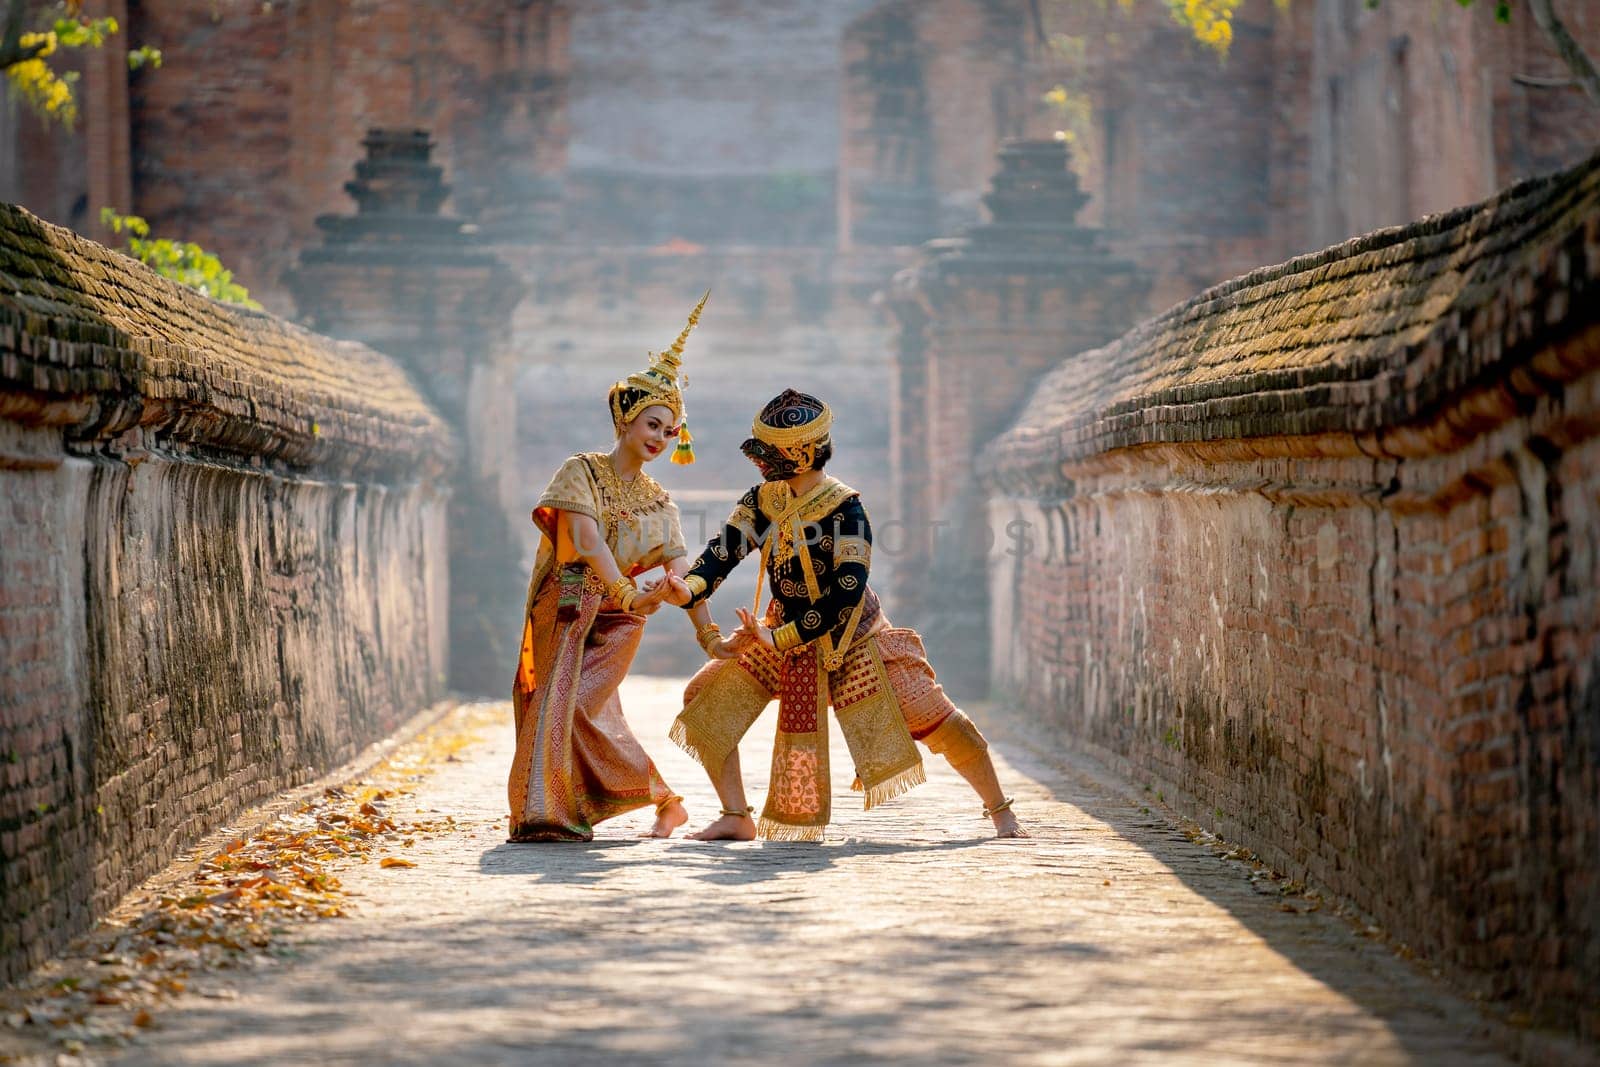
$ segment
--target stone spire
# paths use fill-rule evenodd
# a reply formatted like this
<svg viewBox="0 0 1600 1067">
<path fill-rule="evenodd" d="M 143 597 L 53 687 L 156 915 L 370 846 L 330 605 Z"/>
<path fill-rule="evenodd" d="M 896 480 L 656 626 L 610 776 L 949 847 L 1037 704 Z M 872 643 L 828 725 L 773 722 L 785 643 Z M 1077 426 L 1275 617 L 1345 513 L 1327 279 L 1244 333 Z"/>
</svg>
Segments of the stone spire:
<svg viewBox="0 0 1600 1067">
<path fill-rule="evenodd" d="M 343 187 L 356 202 L 357 215 L 320 215 L 315 222 L 324 233 L 326 246 L 346 250 L 356 245 L 412 244 L 420 240 L 434 244 L 466 246 L 473 241 L 464 221 L 440 212 L 451 188 L 443 182 L 443 168 L 430 160 L 434 143 L 426 130 L 372 128 L 361 143 L 367 156 L 355 164 L 356 177 Z M 315 252 L 306 253 L 315 260 Z"/>
<path fill-rule="evenodd" d="M 888 587 L 892 615 L 922 629 L 939 647 L 940 669 L 958 695 L 980 695 L 988 689 L 987 581 L 984 569 L 984 499 L 972 475 L 972 461 L 987 441 L 1007 428 L 1038 378 L 1062 361 L 1119 336 L 1140 317 L 1148 284 L 1145 274 L 1101 247 L 1096 230 L 1080 226 L 1075 218 L 1087 200 L 1069 166 L 1067 145 L 1053 141 L 1006 141 L 998 152 L 999 170 L 984 201 L 992 218 L 952 237 L 925 243 L 915 264 L 897 274 L 882 300 L 897 319 L 895 424 L 890 428 L 896 516 L 918 535 L 897 563 Z M 923 603 L 930 572 L 940 575 L 937 603 Z"/>
<path fill-rule="evenodd" d="M 365 151 L 345 189 L 358 205 L 355 215 L 326 215 L 316 219 L 325 243 L 302 251 L 299 264 L 287 279 L 303 320 L 322 333 L 366 343 L 401 361 L 455 431 L 464 449 L 463 471 L 456 480 L 449 507 L 451 686 L 464 692 L 488 692 L 514 657 L 522 598 L 512 577 L 520 572 L 526 521 L 516 497 L 516 416 L 510 343 L 511 312 L 525 290 L 517 275 L 481 245 L 473 226 L 440 210 L 450 191 L 440 167 L 431 161 L 433 143 L 425 129 L 371 129 L 362 143 Z"/>
</svg>

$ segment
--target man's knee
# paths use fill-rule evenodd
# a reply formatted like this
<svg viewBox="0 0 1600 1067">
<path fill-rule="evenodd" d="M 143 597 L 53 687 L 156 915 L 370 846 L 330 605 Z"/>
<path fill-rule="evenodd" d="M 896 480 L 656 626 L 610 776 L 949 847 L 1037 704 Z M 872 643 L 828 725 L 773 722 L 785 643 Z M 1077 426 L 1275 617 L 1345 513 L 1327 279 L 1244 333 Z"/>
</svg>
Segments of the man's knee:
<svg viewBox="0 0 1600 1067">
<path fill-rule="evenodd" d="M 699 694 L 715 675 L 717 669 L 720 665 L 720 661 L 710 660 L 690 679 L 686 686 L 683 698 L 683 705 L 686 707 L 694 701 Z"/>
<path fill-rule="evenodd" d="M 933 753 L 944 756 L 952 767 L 957 768 L 985 756 L 988 747 L 986 739 L 968 716 L 959 709 L 953 709 L 941 724 L 922 740 Z"/>
</svg>

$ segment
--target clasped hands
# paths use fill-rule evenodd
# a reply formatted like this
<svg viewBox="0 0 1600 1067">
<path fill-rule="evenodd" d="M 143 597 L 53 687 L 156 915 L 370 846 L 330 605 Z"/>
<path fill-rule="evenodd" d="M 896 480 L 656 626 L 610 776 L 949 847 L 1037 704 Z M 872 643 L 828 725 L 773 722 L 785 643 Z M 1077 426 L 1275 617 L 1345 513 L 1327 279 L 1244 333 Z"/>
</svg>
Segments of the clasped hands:
<svg viewBox="0 0 1600 1067">
<path fill-rule="evenodd" d="M 716 659 L 734 659 L 753 644 L 760 644 L 769 649 L 776 649 L 771 630 L 760 622 L 751 610 L 740 607 L 738 611 L 740 625 L 734 632 L 704 646 L 709 655 Z M 646 583 L 640 587 L 640 595 L 633 601 L 631 609 L 635 613 L 647 615 L 654 613 L 663 602 L 681 607 L 692 601 L 692 594 L 687 585 L 679 576 L 669 573 L 662 578 Z"/>
<path fill-rule="evenodd" d="M 644 583 L 639 587 L 640 591 L 631 604 L 630 610 L 634 613 L 644 615 L 653 614 L 663 602 L 681 607 L 687 605 L 692 598 L 692 593 L 682 579 L 676 575 L 668 573 L 665 577 Z"/>
</svg>

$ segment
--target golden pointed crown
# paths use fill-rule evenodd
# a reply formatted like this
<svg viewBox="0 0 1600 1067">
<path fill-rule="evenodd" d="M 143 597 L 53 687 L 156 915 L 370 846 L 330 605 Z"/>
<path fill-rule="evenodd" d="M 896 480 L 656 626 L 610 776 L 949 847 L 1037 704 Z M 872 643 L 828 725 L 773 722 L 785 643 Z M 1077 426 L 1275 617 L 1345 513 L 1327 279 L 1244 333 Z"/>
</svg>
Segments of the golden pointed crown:
<svg viewBox="0 0 1600 1067">
<path fill-rule="evenodd" d="M 697 324 L 710 295 L 709 288 L 691 312 L 682 331 L 667 349 L 650 355 L 650 365 L 646 370 L 632 374 L 612 386 L 609 397 L 614 424 L 619 434 L 639 413 L 651 405 L 659 404 L 669 408 L 679 432 L 679 441 L 672 457 L 674 463 L 693 463 L 693 454 L 685 422 L 686 412 L 682 394 L 687 385 L 687 376 L 682 373 L 682 356 L 689 334 Z M 631 399 L 625 410 L 622 403 Z"/>
</svg>

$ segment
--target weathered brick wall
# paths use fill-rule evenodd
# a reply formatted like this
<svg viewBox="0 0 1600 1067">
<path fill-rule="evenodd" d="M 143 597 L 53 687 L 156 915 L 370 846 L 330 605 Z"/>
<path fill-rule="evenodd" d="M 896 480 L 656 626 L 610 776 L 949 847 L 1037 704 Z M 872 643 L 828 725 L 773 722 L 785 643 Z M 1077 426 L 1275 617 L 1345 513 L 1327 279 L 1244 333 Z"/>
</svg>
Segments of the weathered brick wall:
<svg viewBox="0 0 1600 1067">
<path fill-rule="evenodd" d="M 1273 865 L 1358 903 L 1409 943 L 1486 993 L 1600 1037 L 1600 391 L 1600 156 L 1575 171 L 1514 187 L 1486 204 L 1369 236 L 1215 287 L 1103 348 L 1071 358 L 1044 380 L 1026 412 L 984 453 L 993 527 L 1002 534 L 990 566 L 995 677 L 1066 735 L 1163 790 L 1200 822 L 1252 847 Z"/>
<path fill-rule="evenodd" d="M 1303 247 L 1311 247 L 1485 198 L 1514 180 L 1571 165 L 1588 153 L 1600 137 L 1600 113 L 1577 87 L 1530 87 L 1524 76 L 1556 80 L 1568 77 L 1567 69 L 1525 5 L 1515 5 L 1510 23 L 1497 23 L 1492 4 L 1462 9 L 1430 4 L 1382 4 L 1375 8 L 1333 0 L 1321 0 L 1296 13 L 1297 32 L 1311 41 L 1310 61 L 1297 92 L 1309 112 L 1305 129 L 1311 140 Z M 1581 0 L 1553 0 L 1556 14 L 1592 57 L 1600 51 L 1600 6 Z"/>
<path fill-rule="evenodd" d="M 840 108 L 838 234 L 840 247 L 912 245 L 980 220 L 979 199 L 993 168 L 994 153 L 1001 139 L 1023 135 L 1028 113 L 1038 108 L 1027 83 L 1027 53 L 1033 30 L 1027 2 L 1014 0 L 881 0 L 849 25 L 840 44 Z"/>
<path fill-rule="evenodd" d="M 266 315 L 225 307 L 158 277 L 131 260 L 0 204 L 0 868 L 0 980 L 38 962 L 186 844 L 250 803 L 335 765 L 440 695 L 445 667 L 444 475 L 455 448 L 444 426 L 392 362 L 361 345 L 330 341 Z"/>
</svg>

